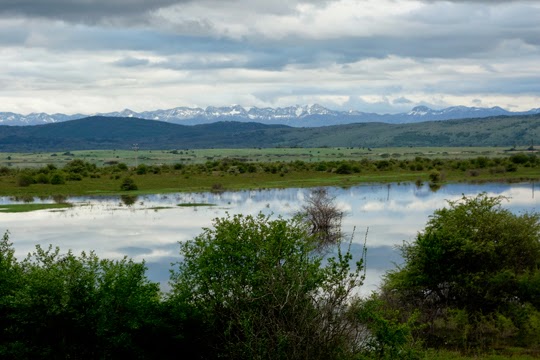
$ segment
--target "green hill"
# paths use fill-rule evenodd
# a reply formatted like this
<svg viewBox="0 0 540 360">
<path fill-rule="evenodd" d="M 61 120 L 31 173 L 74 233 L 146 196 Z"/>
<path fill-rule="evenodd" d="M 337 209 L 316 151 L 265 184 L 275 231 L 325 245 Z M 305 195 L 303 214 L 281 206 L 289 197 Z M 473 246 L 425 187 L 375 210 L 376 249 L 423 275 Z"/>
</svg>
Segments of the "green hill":
<svg viewBox="0 0 540 360">
<path fill-rule="evenodd" d="M 9 126 L 0 126 L 0 151 L 12 152 L 105 149 L 125 149 L 137 144 L 142 149 L 221 148 L 282 147 L 336 147 L 340 146 L 389 147 L 424 146 L 498 146 L 529 145 L 536 139 L 540 139 L 540 115 L 500 117 L 425 122 L 409 124 L 363 123 L 312 128 L 294 128 L 283 125 L 265 125 L 256 123 L 224 122 L 191 126 L 178 125 L 157 121 L 132 118 L 94 117 L 46 125 L 17 127 Z"/>
</svg>

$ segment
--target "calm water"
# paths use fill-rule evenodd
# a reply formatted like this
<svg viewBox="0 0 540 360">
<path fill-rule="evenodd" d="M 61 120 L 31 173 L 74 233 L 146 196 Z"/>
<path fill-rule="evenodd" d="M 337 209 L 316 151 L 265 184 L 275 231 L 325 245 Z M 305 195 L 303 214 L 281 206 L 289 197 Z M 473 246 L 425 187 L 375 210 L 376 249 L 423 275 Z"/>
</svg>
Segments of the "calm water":
<svg viewBox="0 0 540 360">
<path fill-rule="evenodd" d="M 298 189 L 294 189 L 191 194 L 174 194 L 141 196 L 136 199 L 122 199 L 118 197 L 74 197 L 67 200 L 76 206 L 67 210 L 57 211 L 48 210 L 25 213 L 0 213 L 0 233 L 8 229 L 19 260 L 35 248 L 35 244 L 59 246 L 63 253 L 70 249 L 77 253 L 94 249 L 100 257 L 120 258 L 126 255 L 137 260 L 146 259 L 151 280 L 160 282 L 166 288 L 171 262 L 178 261 L 178 243 L 192 238 L 201 232 L 201 228 L 211 226 L 212 219 L 229 213 L 256 214 L 260 212 L 288 217 L 298 210 L 309 193 L 309 189 Z M 475 195 L 482 192 L 508 197 L 508 201 L 503 202 L 504 207 L 516 213 L 527 211 L 540 211 L 540 193 L 534 191 L 540 188 L 540 183 L 530 184 L 457 184 L 447 185 L 434 192 L 427 186 L 418 187 L 412 184 L 365 185 L 348 188 L 329 188 L 330 193 L 344 212 L 343 229 L 354 242 L 353 250 L 359 254 L 367 232 L 367 280 L 362 292 L 367 293 L 376 288 L 381 275 L 401 260 L 395 246 L 405 241 L 412 241 L 418 231 L 422 230 L 433 211 L 446 205 L 446 200 L 456 200 L 465 195 Z M 177 207 L 179 203 L 211 203 L 217 206 Z M 14 199 L 0 196 L 0 204 L 17 203 Z M 54 200 L 35 198 L 34 202 L 51 202 Z"/>
</svg>

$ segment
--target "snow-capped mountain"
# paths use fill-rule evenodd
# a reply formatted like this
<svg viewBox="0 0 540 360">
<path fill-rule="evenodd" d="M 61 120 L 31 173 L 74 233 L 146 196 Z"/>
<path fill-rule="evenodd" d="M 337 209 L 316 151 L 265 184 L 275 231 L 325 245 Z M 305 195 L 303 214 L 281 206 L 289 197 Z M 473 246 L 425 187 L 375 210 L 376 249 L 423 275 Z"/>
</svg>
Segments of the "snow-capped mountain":
<svg viewBox="0 0 540 360">
<path fill-rule="evenodd" d="M 456 106 L 438 110 L 434 110 L 424 106 L 417 106 L 410 111 L 407 115 L 415 118 L 422 117 L 428 117 L 432 120 L 454 119 L 465 118 L 472 118 L 507 115 L 522 115 L 533 111 L 534 109 L 527 112 L 514 113 L 506 110 L 500 107 L 485 108 L 475 107 Z M 537 112 L 531 112 L 536 114 Z"/>
<path fill-rule="evenodd" d="M 415 122 L 469 118 L 476 118 L 506 115 L 527 115 L 540 113 L 540 107 L 524 112 L 511 112 L 499 107 L 485 108 L 458 106 L 437 110 L 424 106 L 414 107 L 410 112 L 397 114 L 385 114 L 367 113 L 354 110 L 346 111 L 331 110 L 317 104 L 312 105 L 294 106 L 279 108 L 245 108 L 239 105 L 235 105 L 228 107 L 216 107 L 210 106 L 205 109 L 200 108 L 178 107 L 173 109 L 137 112 L 127 109 L 117 112 L 94 114 L 103 116 L 116 117 L 130 117 L 169 122 L 179 124 L 190 125 L 223 121 L 246 121 L 270 124 L 282 124 L 299 127 L 311 127 L 363 122 L 410 123 Z M 66 121 L 87 117 L 92 115 L 76 114 L 72 115 L 58 114 L 34 113 L 27 115 L 22 115 L 9 112 L 0 112 L 0 125 L 35 125 Z"/>
</svg>

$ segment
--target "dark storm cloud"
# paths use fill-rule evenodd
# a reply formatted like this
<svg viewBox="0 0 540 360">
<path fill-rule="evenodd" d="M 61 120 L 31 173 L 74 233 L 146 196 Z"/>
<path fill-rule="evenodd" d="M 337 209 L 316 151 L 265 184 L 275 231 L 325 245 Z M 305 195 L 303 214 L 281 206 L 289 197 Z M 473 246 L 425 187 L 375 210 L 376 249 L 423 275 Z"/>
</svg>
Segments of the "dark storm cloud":
<svg viewBox="0 0 540 360">
<path fill-rule="evenodd" d="M 145 13 L 175 5 L 179 5 L 195 3 L 210 7 L 217 5 L 229 7 L 232 11 L 237 6 L 243 7 L 247 6 L 261 12 L 279 14 L 287 14 L 293 11 L 298 1 L 279 1 L 269 2 L 265 0 L 254 0 L 246 2 L 241 0 L 136 0 L 0 0 L 0 15 L 45 18 L 67 21 L 67 22 L 96 23 L 108 18 L 133 18 L 143 21 Z M 301 2 L 322 5 L 336 0 L 309 0 Z"/>
<path fill-rule="evenodd" d="M 143 0 L 38 0 L 0 0 L 0 14 L 5 15 L 13 15 L 55 19 L 73 22 L 93 23 L 109 17 L 123 17 L 147 12 L 179 3 L 188 2 L 188 0 L 153 0 L 151 1 Z"/>
</svg>

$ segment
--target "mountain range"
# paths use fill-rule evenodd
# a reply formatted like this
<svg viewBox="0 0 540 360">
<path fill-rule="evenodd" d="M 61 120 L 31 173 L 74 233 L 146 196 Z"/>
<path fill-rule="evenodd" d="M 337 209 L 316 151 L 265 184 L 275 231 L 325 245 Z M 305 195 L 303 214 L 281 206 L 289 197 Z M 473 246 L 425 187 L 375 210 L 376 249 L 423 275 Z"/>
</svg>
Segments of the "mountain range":
<svg viewBox="0 0 540 360">
<path fill-rule="evenodd" d="M 377 122 L 301 128 L 284 125 L 271 125 L 249 122 L 220 121 L 211 123 L 188 126 L 143 119 L 99 116 L 36 126 L 0 126 L 0 152 L 18 152 L 108 149 L 132 149 L 134 143 L 141 149 L 233 148 L 278 147 L 367 147 L 442 146 L 482 146 L 527 147 L 534 144 L 540 137 L 540 115 L 504 116 L 475 119 L 464 119 L 406 124 L 390 124 Z"/>
<path fill-rule="evenodd" d="M 227 107 L 214 107 L 200 108 L 178 107 L 172 109 L 138 112 L 127 109 L 117 112 L 97 114 L 98 116 L 109 117 L 134 118 L 162 121 L 175 124 L 188 125 L 206 124 L 221 121 L 254 122 L 265 124 L 277 124 L 295 127 L 313 127 L 370 122 L 380 122 L 394 124 L 415 123 L 429 121 L 474 118 L 481 118 L 497 116 L 531 115 L 540 114 L 540 107 L 523 112 L 512 112 L 499 107 L 486 108 L 458 106 L 437 110 L 424 106 L 414 107 L 410 112 L 395 114 L 385 114 L 369 113 L 351 110 L 347 111 L 331 110 L 317 104 L 313 105 L 295 106 L 280 108 L 245 108 L 239 105 Z M 27 115 L 23 115 L 9 112 L 0 112 L 0 125 L 20 126 L 56 123 L 85 118 L 90 116 L 83 114 L 75 114 L 71 115 L 61 114 L 32 113 Z"/>
</svg>

